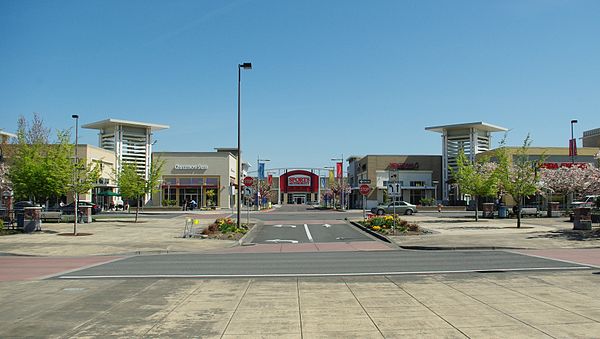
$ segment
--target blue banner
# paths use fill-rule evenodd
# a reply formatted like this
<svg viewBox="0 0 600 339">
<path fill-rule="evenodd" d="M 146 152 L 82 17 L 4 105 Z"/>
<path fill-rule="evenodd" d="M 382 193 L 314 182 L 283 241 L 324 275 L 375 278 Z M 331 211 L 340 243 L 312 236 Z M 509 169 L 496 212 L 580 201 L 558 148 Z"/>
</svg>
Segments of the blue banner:
<svg viewBox="0 0 600 339">
<path fill-rule="evenodd" d="M 320 178 L 320 184 L 321 188 L 326 188 L 327 184 L 327 178 L 322 178 L 324 177 Z"/>
<path fill-rule="evenodd" d="M 259 163 L 258 166 L 258 176 L 259 180 L 263 180 L 265 179 L 264 168 L 265 163 Z"/>
</svg>

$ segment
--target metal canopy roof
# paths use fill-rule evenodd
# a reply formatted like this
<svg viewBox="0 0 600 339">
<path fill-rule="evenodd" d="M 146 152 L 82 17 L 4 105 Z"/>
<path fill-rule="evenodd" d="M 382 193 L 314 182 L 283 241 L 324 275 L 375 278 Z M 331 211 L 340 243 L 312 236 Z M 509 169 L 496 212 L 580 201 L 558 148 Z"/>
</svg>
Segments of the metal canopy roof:
<svg viewBox="0 0 600 339">
<path fill-rule="evenodd" d="M 82 128 L 93 129 L 105 129 L 119 125 L 134 127 L 143 128 L 149 128 L 153 131 L 156 131 L 169 128 L 169 126 L 167 125 L 154 124 L 141 122 L 132 121 L 116 119 L 107 119 L 101 121 L 90 123 L 83 125 L 82 124 Z"/>
<path fill-rule="evenodd" d="M 485 131 L 492 132 L 496 132 L 507 131 L 508 129 L 506 128 L 490 124 L 483 122 L 473 122 L 471 123 L 465 123 L 448 125 L 434 126 L 430 127 L 426 127 L 425 130 L 436 132 L 443 133 L 444 130 L 453 130 L 468 129 L 472 128 Z"/>
</svg>

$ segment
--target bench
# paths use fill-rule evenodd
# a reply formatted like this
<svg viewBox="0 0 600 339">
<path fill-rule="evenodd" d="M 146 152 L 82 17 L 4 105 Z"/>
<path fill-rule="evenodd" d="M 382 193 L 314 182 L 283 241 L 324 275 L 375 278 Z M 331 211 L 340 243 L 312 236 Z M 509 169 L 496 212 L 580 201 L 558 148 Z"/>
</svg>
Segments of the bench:
<svg viewBox="0 0 600 339">
<path fill-rule="evenodd" d="M 40 219 L 43 221 L 50 221 L 61 222 L 62 218 L 62 212 L 58 211 L 42 211 L 41 214 Z"/>
<path fill-rule="evenodd" d="M 532 216 L 536 217 L 540 216 L 540 213 L 536 207 L 522 207 L 520 210 L 521 216 Z M 511 208 L 510 212 L 511 216 L 515 216 L 515 213 L 514 213 Z"/>
</svg>

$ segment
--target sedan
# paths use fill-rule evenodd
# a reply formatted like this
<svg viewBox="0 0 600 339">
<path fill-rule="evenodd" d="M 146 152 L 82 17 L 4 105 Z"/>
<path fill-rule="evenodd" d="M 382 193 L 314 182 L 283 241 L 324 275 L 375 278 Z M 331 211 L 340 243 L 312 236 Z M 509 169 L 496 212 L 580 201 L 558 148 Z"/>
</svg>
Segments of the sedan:
<svg viewBox="0 0 600 339">
<path fill-rule="evenodd" d="M 394 213 L 395 209 L 396 214 L 400 214 L 411 215 L 417 212 L 417 206 L 403 201 L 396 201 L 398 202 L 387 204 L 381 204 L 377 206 L 372 208 L 371 211 L 373 214 L 382 215 L 387 213 L 389 214 Z"/>
<path fill-rule="evenodd" d="M 93 215 L 100 213 L 101 209 L 98 205 L 91 202 L 82 201 L 78 201 L 80 207 L 87 206 L 91 207 L 91 211 Z M 60 208 L 63 214 L 70 215 L 74 213 L 74 203 L 71 203 Z"/>
</svg>

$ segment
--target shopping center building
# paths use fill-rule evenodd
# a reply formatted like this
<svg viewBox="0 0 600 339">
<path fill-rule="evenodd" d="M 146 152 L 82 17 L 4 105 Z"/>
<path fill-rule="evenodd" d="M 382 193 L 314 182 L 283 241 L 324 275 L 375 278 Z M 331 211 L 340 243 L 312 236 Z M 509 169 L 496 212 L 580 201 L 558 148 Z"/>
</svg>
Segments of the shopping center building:
<svg viewBox="0 0 600 339">
<path fill-rule="evenodd" d="M 153 195 L 151 205 L 156 206 L 178 206 L 183 207 L 186 202 L 194 201 L 202 208 L 216 207 L 221 208 L 232 208 L 235 204 L 237 158 L 227 150 L 221 151 L 211 152 L 154 152 L 152 156 L 154 160 L 163 162 L 162 176 L 160 180 L 160 190 Z"/>
<path fill-rule="evenodd" d="M 423 198 L 432 198 L 439 201 L 441 194 L 438 186 L 442 179 L 442 157 L 437 155 L 368 155 L 362 157 L 354 156 L 348 157 L 348 183 L 351 189 L 349 202 L 351 208 L 363 208 L 363 196 L 359 193 L 360 180 L 370 180 L 372 191 L 366 197 L 366 208 L 370 208 L 382 203 L 392 200 L 392 195 L 397 195 L 397 199 L 418 205 Z"/>
</svg>

